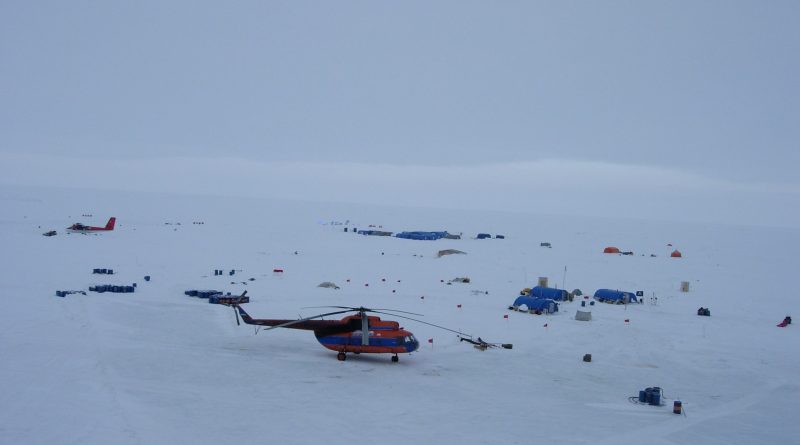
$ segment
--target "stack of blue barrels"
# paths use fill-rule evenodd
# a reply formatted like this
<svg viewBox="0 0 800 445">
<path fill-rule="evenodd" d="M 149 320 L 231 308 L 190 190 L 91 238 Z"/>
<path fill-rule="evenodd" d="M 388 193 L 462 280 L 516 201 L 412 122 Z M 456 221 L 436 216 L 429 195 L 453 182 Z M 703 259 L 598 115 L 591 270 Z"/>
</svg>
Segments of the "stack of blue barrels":
<svg viewBox="0 0 800 445">
<path fill-rule="evenodd" d="M 85 295 L 87 294 L 83 291 L 65 291 L 57 290 L 56 292 L 56 296 L 64 298 L 66 295 L 79 293 Z"/>
<path fill-rule="evenodd" d="M 114 274 L 114 273 L 113 269 L 98 268 L 94 268 L 93 270 L 93 274 Z"/>
<path fill-rule="evenodd" d="M 248 296 L 232 296 L 230 292 L 223 296 L 221 293 L 209 297 L 209 304 L 225 304 L 227 305 L 248 303 L 250 300 Z"/>
<path fill-rule="evenodd" d="M 209 298 L 215 295 L 221 295 L 222 293 L 221 291 L 213 290 L 188 290 L 183 293 L 189 296 L 201 298 Z"/>
<path fill-rule="evenodd" d="M 117 286 L 110 284 L 99 284 L 96 286 L 90 286 L 89 290 L 93 292 L 97 292 L 101 293 L 106 292 L 111 292 L 117 294 L 128 294 L 133 293 L 137 286 Z"/>
<path fill-rule="evenodd" d="M 655 406 L 660 406 L 661 404 L 662 391 L 660 387 L 649 387 L 644 390 L 639 391 L 639 402 L 644 403 Z"/>
<path fill-rule="evenodd" d="M 118 293 L 134 293 L 136 285 L 126 286 L 128 285 L 97 285 L 89 287 L 89 291 L 101 293 L 107 292 Z"/>
</svg>

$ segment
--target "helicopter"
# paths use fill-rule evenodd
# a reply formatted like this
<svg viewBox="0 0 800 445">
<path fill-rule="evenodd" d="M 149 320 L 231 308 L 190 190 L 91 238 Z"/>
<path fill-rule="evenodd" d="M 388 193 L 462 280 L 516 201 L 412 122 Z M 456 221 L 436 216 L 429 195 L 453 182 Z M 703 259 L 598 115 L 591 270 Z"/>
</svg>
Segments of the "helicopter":
<svg viewBox="0 0 800 445">
<path fill-rule="evenodd" d="M 472 336 L 458 331 L 398 314 L 399 313 L 423 316 L 417 313 L 388 309 L 371 309 L 363 307 L 323 306 L 340 310 L 294 320 L 282 319 L 253 319 L 238 303 L 224 304 L 233 307 L 238 325 L 240 317 L 247 324 L 258 326 L 256 333 L 263 325 L 265 330 L 280 328 L 311 330 L 320 344 L 326 348 L 337 352 L 337 359 L 345 362 L 348 352 L 356 354 L 366 353 L 383 354 L 393 354 L 390 361 L 399 362 L 399 353 L 410 353 L 419 349 L 419 342 L 412 333 L 402 328 L 397 321 L 383 320 L 377 316 L 368 315 L 368 313 L 383 314 L 406 319 L 456 333 L 462 341 L 467 341 L 482 350 L 492 347 L 502 346 L 507 349 L 512 349 L 510 344 L 487 343 L 480 339 L 474 340 Z M 339 320 L 320 320 L 324 317 L 349 313 L 356 312 Z"/>
</svg>

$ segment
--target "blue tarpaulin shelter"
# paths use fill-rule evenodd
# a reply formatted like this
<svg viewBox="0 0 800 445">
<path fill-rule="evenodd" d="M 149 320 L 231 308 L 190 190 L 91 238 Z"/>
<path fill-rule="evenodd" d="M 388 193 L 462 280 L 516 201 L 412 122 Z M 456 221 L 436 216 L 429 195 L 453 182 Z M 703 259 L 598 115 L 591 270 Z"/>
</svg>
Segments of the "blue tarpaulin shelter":
<svg viewBox="0 0 800 445">
<path fill-rule="evenodd" d="M 401 232 L 396 234 L 395 237 L 400 238 L 406 239 L 421 240 L 437 240 L 443 238 L 448 235 L 448 232 L 434 232 L 416 231 L 411 232 Z"/>
<path fill-rule="evenodd" d="M 544 313 L 551 313 L 558 312 L 558 303 L 549 299 L 535 298 L 527 296 L 520 296 L 515 301 L 512 307 L 515 310 L 519 310 L 520 306 L 525 305 L 529 311 L 540 311 Z"/>
<path fill-rule="evenodd" d="M 489 239 L 491 238 L 491 234 L 485 233 L 480 233 L 477 235 L 477 239 Z"/>
<path fill-rule="evenodd" d="M 635 293 L 609 289 L 598 289 L 594 295 L 594 299 L 603 302 L 619 304 L 637 303 L 638 301 Z"/>
<path fill-rule="evenodd" d="M 532 297 L 550 299 L 558 301 L 564 301 L 568 300 L 568 291 L 561 289 L 557 289 L 539 286 L 534 286 L 531 290 L 530 294 Z"/>
</svg>

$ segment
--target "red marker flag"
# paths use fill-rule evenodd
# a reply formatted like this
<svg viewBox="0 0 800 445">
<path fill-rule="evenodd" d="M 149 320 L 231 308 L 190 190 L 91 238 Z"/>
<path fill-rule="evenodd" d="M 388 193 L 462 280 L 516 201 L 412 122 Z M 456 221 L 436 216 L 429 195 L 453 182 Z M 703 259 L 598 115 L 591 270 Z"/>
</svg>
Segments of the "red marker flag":
<svg viewBox="0 0 800 445">
<path fill-rule="evenodd" d="M 548 324 L 546 323 L 542 326 L 546 328 L 548 327 Z"/>
<path fill-rule="evenodd" d="M 625 319 L 624 321 L 625 323 L 629 323 L 629 319 Z"/>
<path fill-rule="evenodd" d="M 428 341 L 428 342 L 432 344 L 433 342 L 433 338 L 429 338 Z"/>
<path fill-rule="evenodd" d="M 463 305 L 459 304 L 458 303 L 457 308 L 461 308 L 462 306 Z"/>
<path fill-rule="evenodd" d="M 507 314 L 503 316 L 504 319 L 508 319 L 509 318 Z"/>
</svg>

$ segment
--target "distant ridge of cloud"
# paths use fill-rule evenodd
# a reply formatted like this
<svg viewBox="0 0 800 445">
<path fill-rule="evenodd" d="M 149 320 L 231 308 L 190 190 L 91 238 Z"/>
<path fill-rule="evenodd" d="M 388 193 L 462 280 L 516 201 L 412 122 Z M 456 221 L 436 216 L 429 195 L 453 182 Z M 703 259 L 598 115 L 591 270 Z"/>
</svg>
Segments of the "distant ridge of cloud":
<svg viewBox="0 0 800 445">
<path fill-rule="evenodd" d="M 36 155 L 0 153 L 2 164 L 0 183 L 13 185 L 66 187 L 189 194 L 277 198 L 485 210 L 512 210 L 533 213 L 539 212 L 588 216 L 617 216 L 696 221 L 732 221 L 752 224 L 795 225 L 799 222 L 797 207 L 800 189 L 797 184 L 737 183 L 704 177 L 693 173 L 654 167 L 553 159 L 534 162 L 500 163 L 452 167 L 354 163 L 264 162 L 235 158 L 186 158 L 174 157 L 127 160 L 85 159 Z"/>
</svg>

